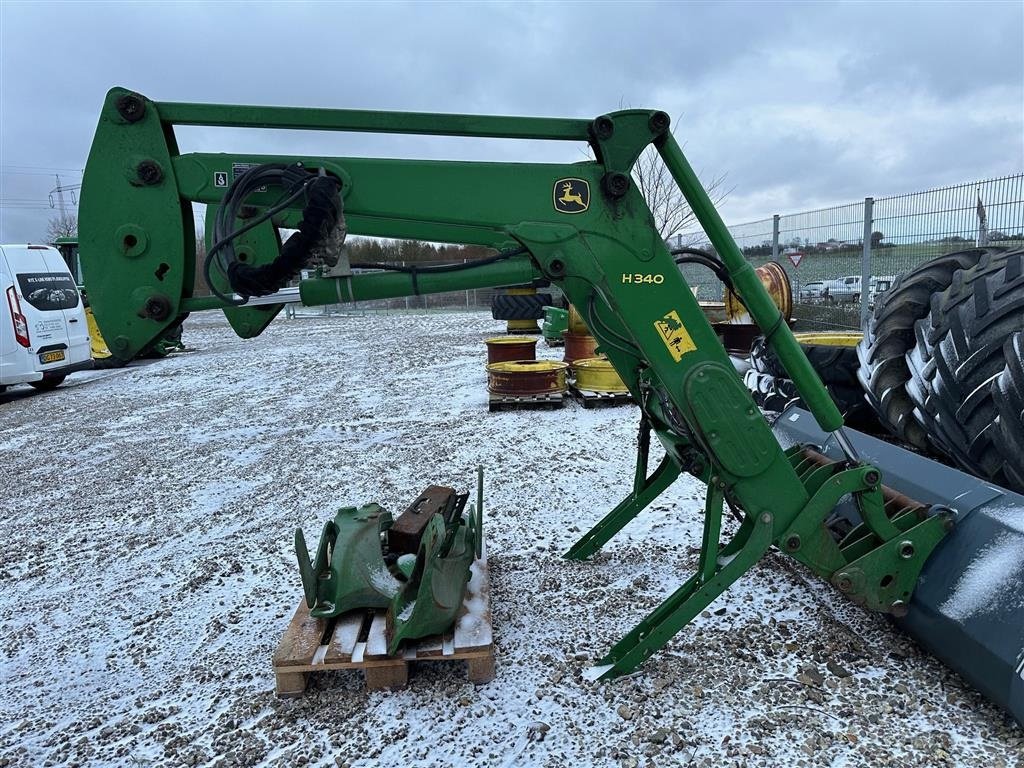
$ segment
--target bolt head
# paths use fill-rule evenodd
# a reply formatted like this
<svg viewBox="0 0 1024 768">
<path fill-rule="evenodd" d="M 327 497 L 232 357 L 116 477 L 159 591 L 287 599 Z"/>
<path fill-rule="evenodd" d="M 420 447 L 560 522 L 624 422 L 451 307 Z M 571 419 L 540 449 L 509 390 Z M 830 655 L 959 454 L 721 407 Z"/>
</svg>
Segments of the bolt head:
<svg viewBox="0 0 1024 768">
<path fill-rule="evenodd" d="M 170 316 L 172 309 L 170 302 L 166 297 L 157 295 L 149 297 L 146 301 L 144 307 L 144 315 L 148 318 L 157 321 L 162 321 L 166 319 Z"/>
<path fill-rule="evenodd" d="M 159 164 L 151 160 L 144 160 L 136 167 L 136 172 L 139 179 L 144 185 L 151 186 L 159 183 L 163 177 L 163 173 Z"/>
<path fill-rule="evenodd" d="M 667 113 L 661 111 L 653 113 L 649 120 L 649 127 L 652 133 L 660 135 L 661 134 L 668 130 L 671 121 Z"/>
<path fill-rule="evenodd" d="M 130 123 L 135 123 L 142 119 L 145 113 L 145 101 L 142 96 L 136 93 L 126 93 L 118 97 L 115 105 L 118 112 L 123 119 Z"/>
<path fill-rule="evenodd" d="M 604 115 L 595 119 L 593 126 L 596 137 L 601 140 L 605 140 L 610 139 L 614 132 L 614 122 L 611 117 Z"/>
</svg>

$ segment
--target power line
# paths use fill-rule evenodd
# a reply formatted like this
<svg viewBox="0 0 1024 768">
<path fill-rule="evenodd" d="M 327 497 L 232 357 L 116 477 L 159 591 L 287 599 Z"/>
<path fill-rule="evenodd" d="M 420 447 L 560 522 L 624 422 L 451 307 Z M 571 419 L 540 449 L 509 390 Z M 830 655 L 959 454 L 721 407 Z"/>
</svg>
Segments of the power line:
<svg viewBox="0 0 1024 768">
<path fill-rule="evenodd" d="M 80 175 L 84 172 L 82 168 L 53 168 L 37 166 L 6 164 L 0 164 L 0 170 L 12 173 L 20 173 L 28 175 L 52 175 L 57 172 L 62 172 L 75 173 Z"/>
<path fill-rule="evenodd" d="M 28 171 L 8 170 L 7 165 L 0 169 L 0 175 L 9 176 L 52 176 L 55 171 Z M 60 170 L 59 173 L 72 173 L 81 176 L 83 171 L 72 168 L 65 170 Z"/>
</svg>

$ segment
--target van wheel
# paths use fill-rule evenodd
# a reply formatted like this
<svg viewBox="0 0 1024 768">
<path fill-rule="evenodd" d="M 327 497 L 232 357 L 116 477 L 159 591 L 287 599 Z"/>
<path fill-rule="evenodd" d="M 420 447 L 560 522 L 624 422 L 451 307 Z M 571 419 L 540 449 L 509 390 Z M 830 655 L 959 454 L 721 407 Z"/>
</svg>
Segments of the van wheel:
<svg viewBox="0 0 1024 768">
<path fill-rule="evenodd" d="M 37 390 L 42 391 L 48 391 L 53 389 L 60 385 L 65 380 L 66 376 L 64 375 L 60 375 L 58 376 L 48 377 L 38 381 L 30 382 L 30 385 Z"/>
</svg>

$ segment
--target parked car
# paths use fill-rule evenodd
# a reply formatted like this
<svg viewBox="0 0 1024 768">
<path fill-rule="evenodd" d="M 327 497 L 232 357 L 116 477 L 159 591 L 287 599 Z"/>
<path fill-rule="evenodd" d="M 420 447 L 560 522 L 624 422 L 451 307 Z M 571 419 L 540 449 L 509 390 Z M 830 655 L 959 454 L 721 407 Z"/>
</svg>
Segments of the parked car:
<svg viewBox="0 0 1024 768">
<path fill-rule="evenodd" d="M 896 275 L 888 275 L 886 276 L 878 276 L 872 278 L 869 293 L 869 306 L 873 308 L 876 298 L 890 289 L 895 281 Z"/>
<path fill-rule="evenodd" d="M 13 384 L 27 383 L 38 389 L 51 389 L 61 384 L 69 373 L 93 367 L 84 307 L 74 280 L 59 252 L 55 248 L 41 245 L 0 245 L 0 288 L 4 293 L 3 308 L 0 312 L 0 391 Z"/>
<path fill-rule="evenodd" d="M 801 286 L 799 290 L 799 301 L 806 303 L 811 303 L 816 302 L 822 299 L 824 295 L 825 281 L 812 281 Z"/>
<path fill-rule="evenodd" d="M 840 278 L 836 280 L 826 281 L 826 300 L 831 303 L 855 303 L 860 302 L 862 277 L 858 275 L 852 275 Z"/>
</svg>

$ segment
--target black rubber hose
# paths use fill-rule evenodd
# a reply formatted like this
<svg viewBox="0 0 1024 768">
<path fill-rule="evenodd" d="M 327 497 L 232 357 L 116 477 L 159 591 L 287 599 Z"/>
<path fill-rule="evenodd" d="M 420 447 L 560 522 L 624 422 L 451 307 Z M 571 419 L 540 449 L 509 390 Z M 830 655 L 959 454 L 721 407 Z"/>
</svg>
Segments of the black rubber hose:
<svg viewBox="0 0 1024 768">
<path fill-rule="evenodd" d="M 235 260 L 228 266 L 227 275 L 232 290 L 244 297 L 268 295 L 281 289 L 307 264 L 311 251 L 324 239 L 337 223 L 342 211 L 339 183 L 329 176 L 317 176 L 305 185 L 306 203 L 298 229 L 284 244 L 279 255 L 269 264 L 253 266 Z"/>
</svg>

